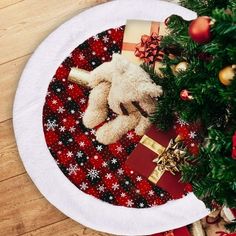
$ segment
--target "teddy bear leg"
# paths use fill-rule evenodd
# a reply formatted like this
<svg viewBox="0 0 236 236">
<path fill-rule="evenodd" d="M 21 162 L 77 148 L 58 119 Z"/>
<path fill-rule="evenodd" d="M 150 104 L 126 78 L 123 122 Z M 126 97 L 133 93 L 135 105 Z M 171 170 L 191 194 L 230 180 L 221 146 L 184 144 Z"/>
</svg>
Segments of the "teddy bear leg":
<svg viewBox="0 0 236 236">
<path fill-rule="evenodd" d="M 137 125 L 139 121 L 140 117 L 140 115 L 138 114 L 132 114 L 128 115 L 119 115 L 118 117 L 111 121 L 105 124 L 97 130 L 96 135 L 97 140 L 101 143 L 106 145 L 114 143 L 117 141 L 125 134 L 130 130 L 134 129 Z"/>
<path fill-rule="evenodd" d="M 107 103 L 107 99 L 110 88 L 110 83 L 104 82 L 98 85 L 93 89 L 91 91 L 89 98 L 88 106 L 84 114 L 83 119 L 83 123 L 86 127 L 91 129 L 103 122 L 107 117 L 108 107 Z"/>
<path fill-rule="evenodd" d="M 145 134 L 148 128 L 150 127 L 151 123 L 148 117 L 146 117 L 142 116 L 138 124 L 135 129 L 135 132 L 136 134 L 141 136 Z"/>
</svg>

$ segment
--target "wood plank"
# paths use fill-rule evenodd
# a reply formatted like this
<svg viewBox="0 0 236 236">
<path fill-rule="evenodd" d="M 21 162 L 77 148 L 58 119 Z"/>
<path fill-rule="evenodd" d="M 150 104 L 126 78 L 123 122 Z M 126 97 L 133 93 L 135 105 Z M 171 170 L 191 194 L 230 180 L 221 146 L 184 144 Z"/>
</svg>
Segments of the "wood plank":
<svg viewBox="0 0 236 236">
<path fill-rule="evenodd" d="M 1 64 L 14 59 L 33 52 L 36 47 L 49 33 L 63 22 L 82 11 L 84 9 L 99 3 L 105 2 L 108 0 L 79 0 L 81 1 L 67 0 L 62 1 L 54 0 L 26 0 L 0 10 L 0 20 L 1 24 L 0 39 L 1 39 L 0 44 L 1 51 L 0 64 Z"/>
<path fill-rule="evenodd" d="M 12 110 L 15 93 L 20 76 L 25 65 L 30 55 L 28 55 L 19 58 L 10 62 L 0 65 L 0 73 L 1 77 L 0 80 L 1 84 L 0 101 L 6 101 L 1 103 L 0 110 L 0 122 L 12 118 Z"/>
<path fill-rule="evenodd" d="M 0 3 L 0 9 L 2 9 L 10 6 L 18 3 L 23 1 L 25 0 L 1 0 Z"/>
<path fill-rule="evenodd" d="M 14 136 L 12 124 L 12 120 L 8 120 L 0 123 L 0 173 L 0 181 L 10 178 L 14 176 L 19 175 L 25 172 L 25 170 L 21 161 L 20 160 L 18 153 Z M 0 199 L 2 199 L 2 197 L 0 194 Z"/>
<path fill-rule="evenodd" d="M 46 201 L 33 184 L 27 174 L 23 174 L 23 175 L 4 181 L 0 183 L 0 210 L 0 235 L 16 235 L 23 234 L 30 231 L 37 229 L 43 226 L 57 222 L 66 219 L 67 217 L 57 210 L 47 201 Z"/>
<path fill-rule="evenodd" d="M 111 236 L 111 234 L 108 234 L 92 230 L 92 229 L 87 228 L 84 226 L 68 218 L 64 220 L 45 227 L 43 227 L 34 231 L 21 235 L 24 236 L 42 236 L 40 235 L 47 236 L 52 236 L 50 235 L 57 236 L 62 236 L 60 235 L 67 236 L 93 236 Z"/>
</svg>

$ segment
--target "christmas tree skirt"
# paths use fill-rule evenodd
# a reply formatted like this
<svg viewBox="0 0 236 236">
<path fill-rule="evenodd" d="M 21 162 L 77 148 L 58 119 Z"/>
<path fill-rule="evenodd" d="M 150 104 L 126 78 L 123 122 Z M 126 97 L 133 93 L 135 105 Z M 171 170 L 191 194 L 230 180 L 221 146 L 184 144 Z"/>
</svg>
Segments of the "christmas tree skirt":
<svg viewBox="0 0 236 236">
<path fill-rule="evenodd" d="M 19 152 L 28 173 L 40 191 L 54 206 L 73 219 L 94 229 L 115 234 L 130 235 L 146 235 L 181 227 L 203 218 L 208 212 L 203 203 L 186 187 L 182 195 L 175 195 L 161 186 L 150 181 L 134 169 L 127 165 L 127 160 L 139 143 L 142 138 L 132 129 L 127 132 L 117 141 L 107 145 L 97 140 L 96 135 L 97 128 L 86 128 L 82 120 L 88 105 L 89 95 L 92 91 L 87 87 L 69 80 L 69 75 L 72 68 L 92 71 L 102 64 L 111 61 L 113 53 L 121 53 L 126 20 L 130 19 L 151 20 L 162 22 L 171 14 L 178 14 L 189 20 L 195 17 L 194 13 L 177 5 L 153 0 L 149 0 L 148 5 L 145 0 L 131 1 L 115 1 L 95 7 L 75 17 L 64 24 L 51 34 L 38 48 L 26 66 L 18 87 L 14 107 L 14 128 Z M 103 123 L 107 123 L 116 118 L 117 114 L 110 109 L 106 119 Z M 100 96 L 97 94 L 98 101 Z"/>
</svg>

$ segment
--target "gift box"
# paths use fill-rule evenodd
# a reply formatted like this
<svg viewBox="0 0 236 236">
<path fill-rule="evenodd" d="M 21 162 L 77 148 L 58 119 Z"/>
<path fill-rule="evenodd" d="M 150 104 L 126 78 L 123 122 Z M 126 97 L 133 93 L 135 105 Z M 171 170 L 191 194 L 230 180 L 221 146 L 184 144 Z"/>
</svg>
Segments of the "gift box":
<svg viewBox="0 0 236 236">
<path fill-rule="evenodd" d="M 191 236 L 191 235 L 187 227 L 185 226 L 183 227 L 169 231 L 162 233 L 153 234 L 152 236 Z"/>
<path fill-rule="evenodd" d="M 173 197 L 175 199 L 181 198 L 184 195 L 187 184 L 181 182 L 180 180 L 181 176 L 179 172 L 176 172 L 161 170 L 158 165 L 154 162 L 155 158 L 157 161 L 160 156 L 166 149 L 170 143 L 171 140 L 176 140 L 178 136 L 177 136 L 175 131 L 176 130 L 172 129 L 166 132 L 159 131 L 155 126 L 151 126 L 147 133 L 142 138 L 137 146 L 128 158 L 126 163 L 130 168 L 138 173 L 143 176 L 147 178 L 153 183 L 170 193 Z"/>
<path fill-rule="evenodd" d="M 123 55 L 132 62 L 137 64 L 141 64 L 145 62 L 153 65 L 157 70 L 161 65 L 160 61 L 161 61 L 164 53 L 160 49 L 160 43 L 163 36 L 167 34 L 167 26 L 163 23 L 150 21 L 136 20 L 128 20 L 126 24 L 123 41 L 122 51 L 122 55 Z"/>
</svg>

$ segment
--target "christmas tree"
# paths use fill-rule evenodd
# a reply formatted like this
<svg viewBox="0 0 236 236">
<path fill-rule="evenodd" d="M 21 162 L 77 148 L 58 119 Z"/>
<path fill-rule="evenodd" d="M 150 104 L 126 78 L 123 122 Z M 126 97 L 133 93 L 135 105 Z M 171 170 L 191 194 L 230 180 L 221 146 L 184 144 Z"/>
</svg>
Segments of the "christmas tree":
<svg viewBox="0 0 236 236">
<path fill-rule="evenodd" d="M 197 123 L 201 125 L 202 135 L 202 144 L 199 152 L 195 155 L 188 158 L 188 164 L 184 164 L 181 168 L 183 180 L 191 183 L 195 194 L 205 202 L 208 207 L 214 208 L 214 203 L 231 208 L 236 208 L 236 138 L 235 134 L 236 128 L 236 35 L 236 4 L 235 0 L 182 0 L 181 5 L 198 13 L 198 19 L 191 21 L 186 21 L 180 17 L 175 15 L 169 17 L 166 21 L 169 30 L 169 34 L 162 39 L 161 47 L 165 54 L 162 63 L 161 73 L 156 73 L 153 68 L 147 65 L 142 66 L 150 75 L 156 84 L 162 85 L 164 93 L 162 97 L 158 100 L 156 110 L 151 119 L 159 128 L 166 130 L 174 125 L 174 120 L 178 117 L 191 124 Z M 231 226 L 234 231 L 236 224 L 232 222 Z"/>
</svg>

